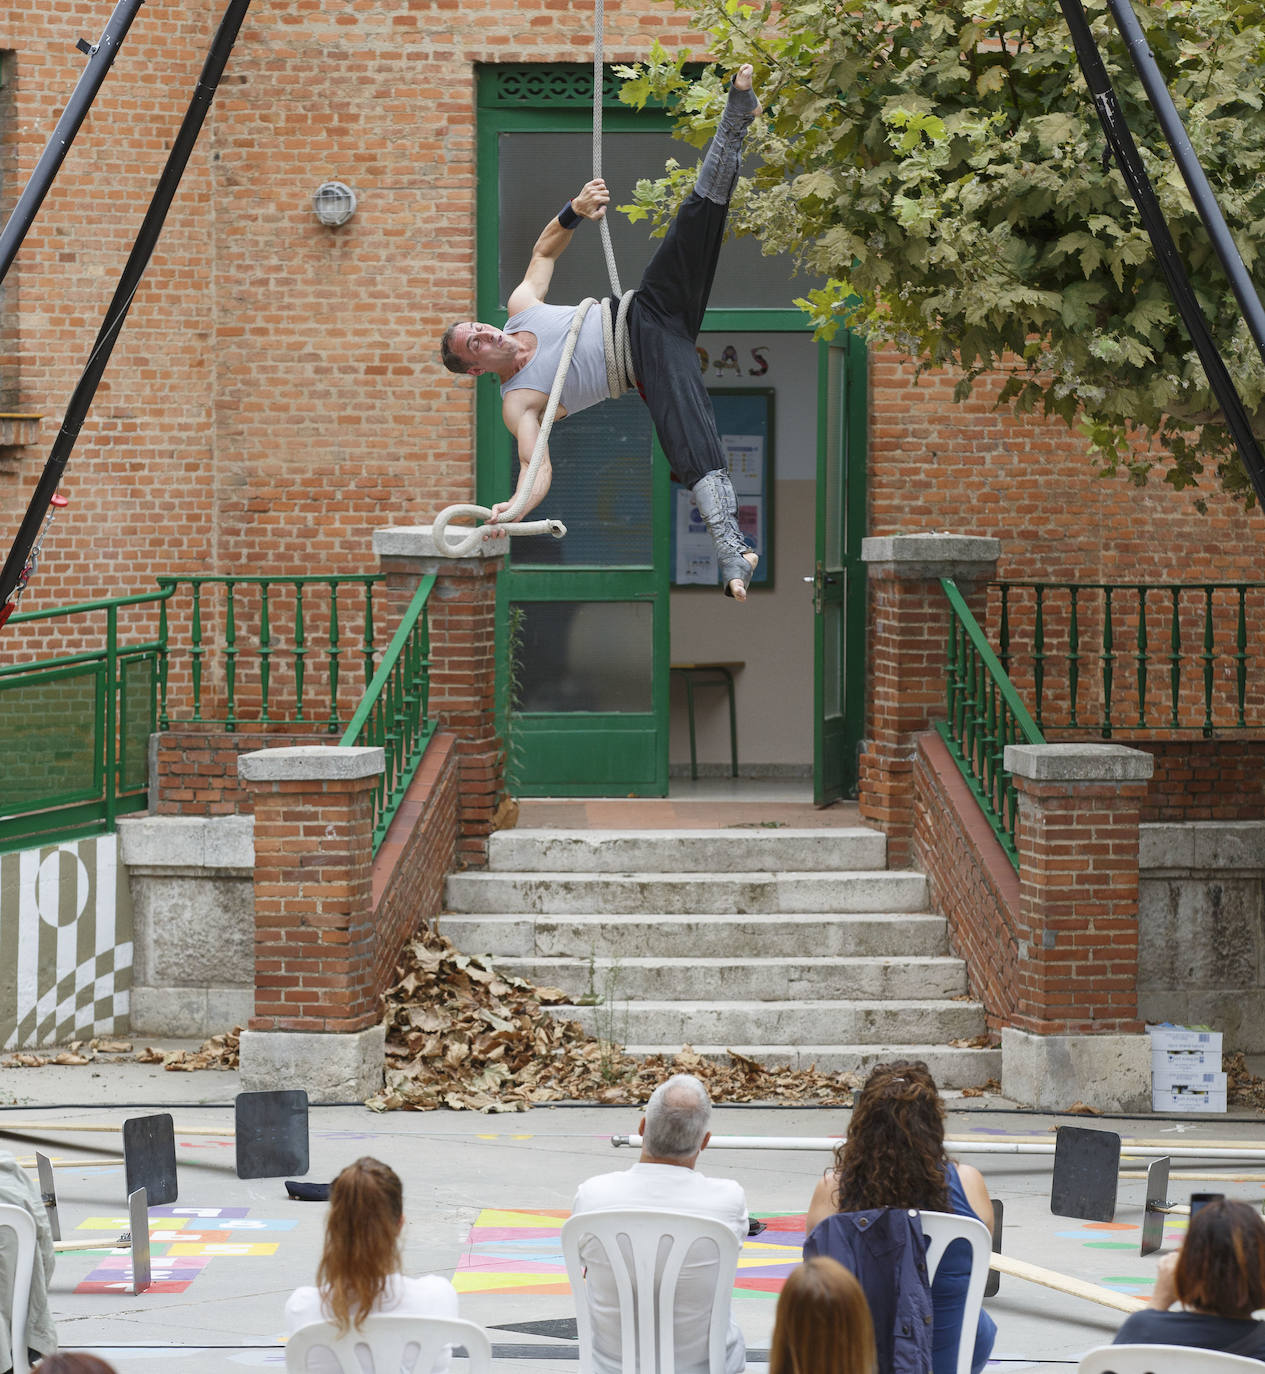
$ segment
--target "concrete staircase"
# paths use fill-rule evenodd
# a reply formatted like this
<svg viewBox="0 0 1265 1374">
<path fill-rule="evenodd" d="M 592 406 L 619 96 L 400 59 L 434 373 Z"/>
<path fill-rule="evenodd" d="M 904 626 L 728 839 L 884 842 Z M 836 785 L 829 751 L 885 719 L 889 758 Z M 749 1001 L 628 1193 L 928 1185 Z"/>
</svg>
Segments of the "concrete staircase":
<svg viewBox="0 0 1265 1374">
<path fill-rule="evenodd" d="M 510 830 L 491 836 L 488 870 L 450 875 L 441 930 L 465 953 L 490 955 L 505 971 L 566 991 L 572 1001 L 553 1010 L 638 1054 L 675 1053 L 687 1042 L 701 1054 L 722 1056 L 729 1048 L 767 1063 L 859 1071 L 890 1057 L 922 1057 L 943 1087 L 970 1086 L 1000 1075 L 1000 1051 L 951 1045 L 985 1031 L 983 1008 L 967 996 L 964 964 L 949 954 L 946 922 L 928 910 L 924 875 L 885 870 L 885 837 L 866 828 L 801 830 L 615 831 Z"/>
</svg>

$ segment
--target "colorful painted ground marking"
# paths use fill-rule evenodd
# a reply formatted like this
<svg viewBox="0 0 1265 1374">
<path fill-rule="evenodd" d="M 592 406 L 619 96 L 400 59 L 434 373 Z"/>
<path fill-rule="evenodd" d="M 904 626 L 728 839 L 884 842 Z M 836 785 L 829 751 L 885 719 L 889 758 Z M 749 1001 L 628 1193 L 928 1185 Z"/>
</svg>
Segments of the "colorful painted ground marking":
<svg viewBox="0 0 1265 1374">
<path fill-rule="evenodd" d="M 570 1293 L 560 1242 L 561 1223 L 570 1214 L 565 1211 L 483 1209 L 472 1228 L 452 1281 L 459 1292 L 552 1294 L 563 1295 Z M 746 1295 L 776 1297 L 791 1270 L 800 1262 L 804 1235 L 804 1214 L 798 1213 L 764 1218 L 768 1228 L 758 1236 L 745 1240 L 739 1259 L 735 1290 Z"/>
<path fill-rule="evenodd" d="M 275 1254 L 280 1242 L 270 1235 L 295 1229 L 298 1221 L 248 1217 L 249 1208 L 208 1208 L 167 1206 L 150 1208 L 151 1270 L 153 1281 L 147 1293 L 179 1293 L 185 1291 L 213 1258 L 267 1256 Z M 76 1293 L 130 1292 L 132 1276 L 130 1249 L 111 1247 L 97 1265 L 75 1288 Z M 76 1229 L 81 1232 L 111 1232 L 116 1236 L 128 1226 L 127 1216 L 89 1216 Z M 103 1251 L 109 1244 L 103 1240 Z"/>
</svg>

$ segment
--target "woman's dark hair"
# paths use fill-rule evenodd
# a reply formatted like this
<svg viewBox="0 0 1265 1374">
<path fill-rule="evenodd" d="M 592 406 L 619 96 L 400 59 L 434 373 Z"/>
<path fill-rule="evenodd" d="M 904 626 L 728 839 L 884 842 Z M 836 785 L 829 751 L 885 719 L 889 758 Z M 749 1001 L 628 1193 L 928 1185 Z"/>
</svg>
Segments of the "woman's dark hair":
<svg viewBox="0 0 1265 1374">
<path fill-rule="evenodd" d="M 856 1100 L 844 1143 L 835 1150 L 835 1205 L 840 1212 L 895 1207 L 950 1211 L 945 1167 L 943 1107 L 932 1075 L 923 1061 L 896 1061 L 875 1066 Z"/>
<path fill-rule="evenodd" d="M 1177 1262 L 1174 1279 L 1178 1299 L 1186 1306 L 1223 1317 L 1246 1318 L 1265 1305 L 1265 1220 L 1246 1202 L 1221 1199 L 1206 1204 L 1193 1216 Z"/>
<path fill-rule="evenodd" d="M 324 1304 L 341 1336 L 370 1316 L 381 1297 L 388 1279 L 400 1269 L 400 1224 L 403 1217 L 401 1180 L 391 1167 L 371 1157 L 362 1157 L 342 1170 L 333 1181 L 322 1256 L 316 1276 Z"/>
<path fill-rule="evenodd" d="M 859 1282 L 844 1266 L 827 1256 L 817 1256 L 806 1261 L 791 1272 L 779 1297 L 769 1356 L 769 1374 L 876 1374 L 877 1359 L 871 1314 Z"/>
<path fill-rule="evenodd" d="M 116 1374 L 114 1367 L 102 1358 L 88 1352 L 56 1350 L 42 1357 L 32 1368 L 32 1374 Z"/>
</svg>

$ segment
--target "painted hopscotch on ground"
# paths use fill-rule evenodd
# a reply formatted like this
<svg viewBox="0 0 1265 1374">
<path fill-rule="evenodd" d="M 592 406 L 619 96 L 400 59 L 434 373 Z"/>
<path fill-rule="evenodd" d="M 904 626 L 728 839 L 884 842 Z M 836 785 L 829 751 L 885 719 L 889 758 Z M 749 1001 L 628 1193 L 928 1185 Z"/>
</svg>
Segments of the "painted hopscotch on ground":
<svg viewBox="0 0 1265 1374">
<path fill-rule="evenodd" d="M 214 1258 L 274 1256 L 280 1243 L 271 1237 L 295 1229 L 298 1220 L 250 1218 L 248 1208 L 210 1208 L 167 1206 L 150 1208 L 151 1269 L 153 1282 L 147 1293 L 183 1293 Z M 130 1249 L 112 1248 L 74 1290 L 77 1294 L 130 1291 L 132 1276 Z M 128 1227 L 127 1216 L 91 1216 L 78 1225 L 77 1232 L 109 1231 L 117 1235 Z"/>
<path fill-rule="evenodd" d="M 569 1211 L 483 1209 L 472 1228 L 452 1282 L 460 1293 L 566 1294 L 570 1293 L 560 1241 L 561 1224 L 569 1215 Z M 768 1229 L 745 1241 L 739 1259 L 734 1291 L 750 1296 L 766 1294 L 776 1297 L 792 1269 L 800 1262 L 804 1235 L 804 1213 L 762 1217 Z"/>
</svg>

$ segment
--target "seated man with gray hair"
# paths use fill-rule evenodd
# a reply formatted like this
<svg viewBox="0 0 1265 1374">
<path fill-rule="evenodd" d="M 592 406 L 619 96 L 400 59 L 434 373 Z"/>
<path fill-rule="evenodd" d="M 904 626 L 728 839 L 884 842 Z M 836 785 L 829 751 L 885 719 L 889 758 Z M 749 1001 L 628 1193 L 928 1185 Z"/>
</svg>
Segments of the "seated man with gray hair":
<svg viewBox="0 0 1265 1374">
<path fill-rule="evenodd" d="M 704 1085 L 693 1075 L 677 1074 L 660 1085 L 651 1096 L 639 1128 L 642 1139 L 641 1158 L 627 1170 L 595 1176 L 579 1186 L 572 1214 L 620 1209 L 662 1210 L 717 1219 L 731 1228 L 741 1243 L 748 1233 L 748 1215 L 744 1193 L 737 1181 L 707 1178 L 693 1167 L 708 1142 L 711 1104 Z M 684 1267 L 678 1286 L 674 1325 L 677 1374 L 706 1374 L 709 1314 L 716 1285 L 715 1246 L 697 1241 Z M 621 1374 L 619 1306 L 614 1278 L 602 1246 L 588 1237 L 580 1251 L 588 1272 L 586 1288 L 593 1329 L 595 1365 L 598 1374 Z M 736 1374 L 746 1367 L 743 1336 L 731 1318 L 727 1330 L 726 1374 Z"/>
</svg>

